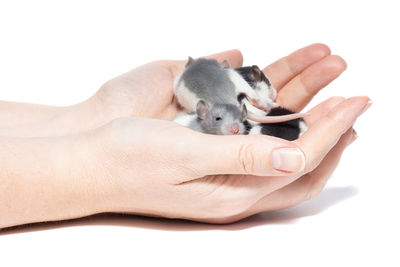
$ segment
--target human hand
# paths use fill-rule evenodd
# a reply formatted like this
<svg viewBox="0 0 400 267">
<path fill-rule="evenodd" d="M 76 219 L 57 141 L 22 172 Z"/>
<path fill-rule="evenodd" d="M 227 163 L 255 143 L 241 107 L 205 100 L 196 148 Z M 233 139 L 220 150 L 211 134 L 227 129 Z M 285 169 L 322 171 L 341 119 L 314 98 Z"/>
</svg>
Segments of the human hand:
<svg viewBox="0 0 400 267">
<path fill-rule="evenodd" d="M 10 194 L 2 194 L 7 203 L 13 203 L 2 214 L 10 213 L 9 220 L 0 225 L 4 227 L 23 223 L 74 218 L 100 212 L 128 212 L 220 223 L 235 221 L 258 212 L 283 208 L 294 205 L 319 193 L 326 181 L 337 165 L 343 150 L 355 138 L 351 127 L 368 99 L 364 97 L 346 100 L 335 96 L 313 109 L 307 121 L 312 128 L 298 140 L 291 142 L 267 136 L 209 136 L 194 132 L 171 122 L 146 119 L 120 119 L 104 127 L 76 136 L 21 140 L 13 140 L 20 149 L 20 158 L 28 156 L 24 152 L 29 143 L 41 158 L 33 157 L 25 160 L 36 168 L 43 167 L 38 174 L 41 179 L 31 179 L 30 168 L 21 168 L 35 184 L 22 183 L 10 188 Z M 345 70 L 345 62 L 338 56 L 328 56 L 330 50 L 322 45 L 312 45 L 274 63 L 264 70 L 278 90 L 278 103 L 295 111 L 302 109 L 318 91 Z M 171 119 L 177 110 L 173 103 L 172 87 L 158 93 L 150 88 L 158 102 L 164 100 L 164 108 L 154 109 L 152 100 L 134 107 L 130 101 L 122 103 L 112 101 L 108 104 L 98 102 L 94 105 L 74 107 L 67 111 L 67 116 L 59 116 L 51 120 L 51 127 L 65 131 L 58 134 L 83 131 L 77 123 L 91 129 L 106 122 L 105 118 L 111 119 L 115 116 L 145 116 Z M 272 168 L 272 151 L 277 147 L 298 147 L 305 156 L 304 170 L 297 169 L 301 164 L 292 158 L 291 162 L 299 163 L 290 166 L 287 173 Z M 213 57 L 219 60 L 229 58 L 233 66 L 232 55 L 241 55 L 234 50 Z M 172 64 L 172 76 L 180 72 L 186 62 L 182 61 Z M 125 100 L 122 93 L 131 94 L 131 88 L 122 86 L 116 99 Z M 20 187 L 28 193 L 17 199 L 12 192 Z M 58 172 L 52 169 L 52 164 L 42 164 L 51 161 L 69 163 L 65 166 L 56 163 Z M 30 204 L 29 213 L 14 212 L 27 206 L 26 199 Z M 44 197 L 41 188 L 53 188 L 50 194 Z M 85 123 L 85 117 L 96 122 L 91 124 Z M 96 113 L 100 114 L 101 120 L 93 120 Z M 63 127 L 56 127 L 59 117 Z M 45 134 L 54 134 L 50 127 Z M 40 136 L 30 130 L 30 136 Z M 63 156 L 64 160 L 57 161 L 57 156 Z M 48 211 L 43 213 L 44 201 Z M 5 167 L 16 166 L 6 162 Z M 85 115 L 83 111 L 88 110 L 93 112 Z M 164 176 L 166 179 L 150 179 Z M 49 152 L 45 154 L 44 143 Z M 68 129 L 68 121 L 73 127 Z M 54 176 L 63 178 L 54 180 Z M 80 121 L 74 120 L 77 115 Z"/>
<path fill-rule="evenodd" d="M 34 105 L 25 105 L 10 103 L 6 110 L 15 110 L 4 114 L 3 121 L 14 122 L 6 127 L 0 126 L 0 136 L 36 137 L 41 136 L 59 136 L 78 133 L 97 128 L 119 117 L 145 117 L 171 120 L 175 117 L 179 107 L 174 100 L 173 89 L 173 78 L 183 70 L 186 61 L 161 60 L 144 65 L 107 82 L 89 99 L 81 103 L 66 107 L 59 108 Z M 347 66 L 340 57 L 331 55 L 328 47 L 321 44 L 313 44 L 297 51 L 275 62 L 263 70 L 268 76 L 278 91 L 277 102 L 283 106 L 299 112 L 312 98 L 317 92 L 341 74 Z M 213 55 L 208 57 L 222 61 L 227 58 L 233 67 L 240 67 L 243 61 L 241 53 L 237 50 L 232 50 Z"/>
<path fill-rule="evenodd" d="M 100 108 L 97 109 L 100 115 L 108 120 L 120 117 L 145 117 L 172 120 L 176 115 L 178 108 L 174 100 L 173 87 L 173 80 L 183 69 L 187 61 L 160 60 L 139 67 L 105 83 L 93 98 Z M 339 56 L 331 56 L 329 48 L 322 44 L 314 44 L 296 51 L 288 56 L 281 59 L 267 67 L 263 70 L 268 76 L 278 91 L 277 102 L 288 108 L 299 111 L 308 103 L 317 92 L 341 74 L 346 68 L 345 62 Z M 207 57 L 216 59 L 221 62 L 225 59 L 229 60 L 233 68 L 242 66 L 243 59 L 239 50 L 232 50 L 212 55 Z"/>
<path fill-rule="evenodd" d="M 183 68 L 186 61 L 158 61 L 138 68 L 106 83 L 96 95 L 108 107 L 116 112 L 120 112 L 119 116 L 135 116 L 171 119 L 176 115 L 177 107 L 173 100 L 172 80 Z M 317 92 L 338 76 L 346 69 L 346 63 L 338 56 L 330 56 L 329 48 L 320 44 L 315 44 L 299 50 L 290 55 L 275 62 L 263 70 L 271 80 L 278 92 L 277 103 L 295 111 L 300 111 L 312 98 Z M 285 179 L 280 179 L 281 184 L 264 197 L 259 200 L 260 203 L 231 218 L 233 220 L 267 209 L 266 204 L 272 209 L 290 206 L 305 199 L 296 197 L 297 202 L 293 201 L 294 196 L 285 198 L 287 201 L 270 201 L 270 199 L 291 190 L 302 181 L 311 179 L 304 178 L 300 180 L 298 175 L 296 178 L 291 177 L 290 181 L 299 181 L 290 185 Z M 332 150 L 320 168 L 325 171 L 310 172 L 303 177 L 312 177 L 318 181 L 326 179 L 335 168 L 346 145 L 347 141 L 340 141 Z M 242 58 L 239 51 L 234 50 L 210 56 L 220 61 L 228 58 L 234 68 L 242 65 Z M 314 117 L 308 118 L 308 124 L 326 114 L 333 105 L 344 99 L 334 97 L 314 110 Z M 353 130 L 349 130 L 340 140 L 349 140 L 353 138 Z M 314 196 L 318 190 L 314 189 L 310 195 Z M 141 211 L 143 213 L 155 214 L 150 211 Z M 315 187 L 322 189 L 321 182 Z M 203 158 L 196 163 L 204 162 Z M 221 164 L 219 160 L 216 160 L 217 164 Z M 132 211 L 132 207 L 125 210 Z M 227 169 L 225 173 L 232 171 Z M 195 181 L 203 181 L 204 178 Z M 205 180 L 213 179 L 209 177 Z M 226 216 L 222 220 L 227 220 Z M 160 216 L 169 216 L 165 214 Z"/>
<path fill-rule="evenodd" d="M 344 100 L 340 97 L 334 97 L 312 109 L 307 119 L 311 128 L 299 139 L 292 142 L 269 136 L 257 135 L 216 136 L 199 133 L 169 121 L 141 118 L 121 118 L 95 130 L 70 136 L 30 138 L 0 137 L 0 182 L 6 186 L 0 195 L 0 201 L 6 205 L 0 205 L 0 228 L 28 223 L 75 218 L 103 212 L 123 212 L 175 218 L 182 218 L 213 223 L 233 222 L 259 212 L 279 209 L 294 205 L 319 193 L 337 164 L 344 149 L 355 137 L 351 127 L 358 116 L 368 105 L 368 97 L 361 97 Z M 274 158 L 279 148 L 291 148 L 298 152 L 288 154 L 286 158 Z"/>
<path fill-rule="evenodd" d="M 292 142 L 273 137 L 260 135 L 244 136 L 222 136 L 208 135 L 196 132 L 169 121 L 138 118 L 125 118 L 119 119 L 94 132 L 95 144 L 92 149 L 94 159 L 90 173 L 99 180 L 98 184 L 103 186 L 100 191 L 105 194 L 99 202 L 98 212 L 122 212 L 174 218 L 180 218 L 213 223 L 223 223 L 232 222 L 259 212 L 278 209 L 294 205 L 318 194 L 335 168 L 345 147 L 355 138 L 351 126 L 368 105 L 368 97 L 358 97 L 345 100 L 340 97 L 334 97 L 312 109 L 308 118 L 309 130 L 299 139 Z M 286 157 L 279 157 L 279 148 L 291 148 Z"/>
</svg>

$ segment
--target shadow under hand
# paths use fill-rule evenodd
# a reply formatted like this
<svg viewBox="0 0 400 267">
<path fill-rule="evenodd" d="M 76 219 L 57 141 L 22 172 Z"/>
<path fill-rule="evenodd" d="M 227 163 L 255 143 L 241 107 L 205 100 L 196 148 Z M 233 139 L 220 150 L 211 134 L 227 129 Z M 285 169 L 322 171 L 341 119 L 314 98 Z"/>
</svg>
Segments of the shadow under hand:
<svg viewBox="0 0 400 267">
<path fill-rule="evenodd" d="M 18 226 L 0 230 L 0 235 L 39 231 L 65 227 L 99 225 L 121 226 L 126 227 L 154 229 L 172 231 L 191 231 L 214 230 L 241 230 L 261 225 L 272 224 L 291 224 L 296 222 L 301 217 L 313 216 L 338 203 L 356 195 L 358 192 L 355 187 L 350 186 L 348 187 L 335 187 L 325 189 L 318 197 L 293 207 L 278 211 L 265 212 L 251 216 L 235 223 L 223 225 L 217 225 L 193 222 L 192 221 L 155 218 L 134 215 L 120 214 L 100 214 L 78 219 L 64 221 L 40 223 Z"/>
<path fill-rule="evenodd" d="M 358 190 L 352 186 L 346 187 L 333 187 L 327 188 L 323 191 L 317 197 L 313 199 L 300 204 L 294 207 L 288 208 L 283 210 L 267 212 L 259 214 L 264 217 L 266 224 L 278 224 L 291 223 L 295 222 L 299 218 L 317 215 L 332 206 L 336 204 L 354 196 L 358 194 Z"/>
</svg>

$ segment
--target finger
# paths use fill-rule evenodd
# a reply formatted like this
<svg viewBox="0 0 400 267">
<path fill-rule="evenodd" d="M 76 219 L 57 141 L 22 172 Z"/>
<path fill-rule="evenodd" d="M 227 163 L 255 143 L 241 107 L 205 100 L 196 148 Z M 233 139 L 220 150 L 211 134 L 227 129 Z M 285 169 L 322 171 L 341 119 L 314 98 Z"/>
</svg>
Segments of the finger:
<svg viewBox="0 0 400 267">
<path fill-rule="evenodd" d="M 329 47 L 323 44 L 316 43 L 318 44 L 313 44 L 300 49 L 285 57 L 278 60 L 267 67 L 263 71 L 268 77 L 271 81 L 274 86 L 278 91 L 289 81 L 294 77 L 300 73 L 309 66 L 327 56 L 331 54 Z"/>
<path fill-rule="evenodd" d="M 303 109 L 319 91 L 339 76 L 346 68 L 346 63 L 341 57 L 334 55 L 327 57 L 308 67 L 303 72 L 296 76 L 279 91 L 277 98 L 277 102 L 282 106 L 297 112 Z"/>
<path fill-rule="evenodd" d="M 303 150 L 306 157 L 306 163 L 305 172 L 309 172 L 314 169 L 320 163 L 336 144 L 340 138 L 345 139 L 342 135 L 351 128 L 357 118 L 363 111 L 368 102 L 369 98 L 367 97 L 356 97 L 344 101 L 334 107 L 327 115 L 316 122 L 311 127 L 300 139 L 298 143 L 299 147 Z M 282 177 L 271 175 L 273 177 L 265 177 L 247 176 L 241 184 L 243 186 L 255 188 L 256 187 L 261 197 L 286 186 L 297 180 L 302 175 L 297 173 L 289 173 Z M 349 136 L 348 132 L 345 136 Z"/>
<path fill-rule="evenodd" d="M 336 145 L 331 149 L 327 155 L 321 162 L 316 169 L 299 179 L 298 183 L 306 186 L 306 188 L 300 188 L 297 190 L 309 191 L 306 195 L 306 199 L 310 199 L 315 197 L 322 191 L 331 175 L 334 171 L 338 165 L 345 148 L 353 142 L 357 138 L 357 134 L 355 132 L 353 128 L 350 128 L 340 139 Z M 305 181 L 299 181 L 303 179 Z"/>
<path fill-rule="evenodd" d="M 359 115 L 361 115 L 369 105 L 370 101 L 368 97 L 364 96 L 362 97 L 356 97 L 350 98 L 344 101 L 331 110 L 327 115 L 316 122 L 298 139 L 294 141 L 302 149 L 306 156 L 306 162 L 305 171 L 309 172 L 314 169 L 337 142 L 342 135 L 353 125 Z"/>
<path fill-rule="evenodd" d="M 336 168 L 346 147 L 355 139 L 354 130 L 350 129 L 343 135 L 335 146 L 327 155 L 321 163 L 315 170 L 290 184 L 263 197 L 248 210 L 244 212 L 241 216 L 246 217 L 258 213 L 268 211 L 277 210 L 290 207 L 298 204 L 304 201 L 314 197 L 322 190 L 330 176 Z"/>
<path fill-rule="evenodd" d="M 256 190 L 262 195 L 270 194 L 269 193 L 285 186 L 291 183 L 300 177 L 300 175 L 296 173 L 291 174 L 293 175 L 260 177 L 261 176 L 247 175 L 243 180 L 243 176 L 237 176 L 230 178 L 232 181 L 232 183 L 240 184 L 241 186 L 256 185 Z M 315 107 L 309 112 L 311 114 L 307 118 L 307 122 L 310 126 L 318 120 L 325 116 L 336 106 L 344 101 L 344 97 L 331 97 L 331 98 L 321 103 Z M 234 181 L 237 179 L 243 181 Z"/>
<path fill-rule="evenodd" d="M 234 205 L 227 205 L 227 210 L 235 210 L 229 215 L 214 219 L 208 219 L 205 221 L 216 223 L 227 223 L 234 222 L 247 217 L 261 212 L 277 210 L 290 207 L 298 204 L 313 197 L 321 191 L 330 176 L 338 164 L 342 154 L 346 147 L 354 138 L 352 129 L 351 129 L 343 135 L 333 149 L 328 154 L 317 168 L 312 174 L 308 174 L 288 185 L 274 190 L 262 195 L 263 187 L 271 187 L 271 179 L 263 179 L 259 177 L 247 177 L 243 179 L 237 179 L 232 182 L 232 178 L 229 178 L 230 185 L 228 190 L 222 191 L 225 193 L 230 192 L 229 196 L 238 196 L 238 198 L 233 197 L 229 198 L 229 203 L 234 202 Z M 259 196 L 255 201 L 253 197 L 258 195 Z M 254 180 L 249 183 L 249 178 Z"/>
<path fill-rule="evenodd" d="M 241 50 L 233 49 L 235 50 L 230 50 L 222 52 L 207 56 L 205 56 L 205 58 L 214 59 L 220 62 L 224 61 L 226 59 L 228 60 L 232 68 L 237 68 L 242 66 L 243 62 L 243 57 L 240 51 Z M 172 69 L 174 76 L 175 76 L 181 72 L 185 66 L 187 62 L 187 60 L 181 60 L 177 61 L 172 61 L 173 68 Z"/>
<path fill-rule="evenodd" d="M 312 125 L 317 121 L 328 114 L 330 110 L 334 108 L 337 105 L 341 103 L 345 100 L 345 98 L 340 96 L 334 96 L 317 105 L 307 112 L 309 115 L 304 118 L 308 126 Z"/>
<path fill-rule="evenodd" d="M 260 135 L 246 135 L 224 136 L 202 134 L 192 131 L 191 136 L 187 135 L 184 143 L 185 149 L 181 150 L 188 154 L 183 155 L 186 167 L 193 171 L 196 177 L 190 177 L 189 179 L 199 178 L 207 175 L 226 174 L 261 175 L 268 176 L 274 175 L 280 176 L 298 172 L 303 170 L 305 160 L 302 151 L 292 142 L 270 136 Z"/>
<path fill-rule="evenodd" d="M 207 135 L 188 130 L 187 134 L 181 134 L 186 138 L 181 140 L 182 149 L 175 149 L 182 152 L 180 162 L 184 162 L 187 169 L 191 170 L 191 174 L 186 181 L 208 175 L 227 174 L 257 175 L 260 176 L 281 176 L 301 172 L 304 167 L 304 155 L 293 142 L 269 136 L 257 135 L 225 136 Z M 342 100 L 339 96 L 338 98 L 333 98 L 318 106 L 313 110 L 319 111 L 323 114 L 328 113 L 329 107 Z M 287 184 L 293 181 L 294 178 L 290 176 L 278 182 L 281 184 Z M 315 120 L 317 115 L 313 115 Z"/>
</svg>

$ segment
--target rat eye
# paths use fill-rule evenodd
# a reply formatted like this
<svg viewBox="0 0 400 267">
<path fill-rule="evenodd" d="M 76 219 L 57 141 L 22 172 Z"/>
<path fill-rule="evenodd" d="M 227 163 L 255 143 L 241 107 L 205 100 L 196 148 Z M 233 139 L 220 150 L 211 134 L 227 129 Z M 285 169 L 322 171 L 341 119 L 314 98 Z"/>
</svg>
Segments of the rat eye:
<svg viewBox="0 0 400 267">
<path fill-rule="evenodd" d="M 216 121 L 218 121 L 222 119 L 221 117 L 216 117 Z"/>
</svg>

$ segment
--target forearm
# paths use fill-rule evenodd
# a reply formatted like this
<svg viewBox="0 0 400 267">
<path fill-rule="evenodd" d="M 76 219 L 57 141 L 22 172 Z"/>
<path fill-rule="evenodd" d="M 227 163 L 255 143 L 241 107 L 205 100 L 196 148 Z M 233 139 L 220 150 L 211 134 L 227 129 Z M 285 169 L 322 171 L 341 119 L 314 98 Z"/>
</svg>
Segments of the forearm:
<svg viewBox="0 0 400 267">
<path fill-rule="evenodd" d="M 113 118 L 107 118 L 100 102 L 93 97 L 81 103 L 66 107 L 55 107 L 29 104 L 5 102 L 0 102 L 0 136 L 30 137 L 51 136 L 58 136 L 78 133 L 93 129 L 103 125 Z"/>
<path fill-rule="evenodd" d="M 22 224 L 75 218 L 89 215 L 100 212 L 100 205 L 102 197 L 100 195 L 102 183 L 95 179 L 93 169 L 92 154 L 95 154 L 89 146 L 85 135 L 69 137 L 49 138 L 18 138 L 0 137 L 0 228 L 8 227 Z"/>
<path fill-rule="evenodd" d="M 50 119 L 65 111 L 66 107 L 59 107 L 43 105 L 23 103 L 0 101 L 0 128 L 8 128 L 25 126 L 30 125 Z"/>
</svg>

